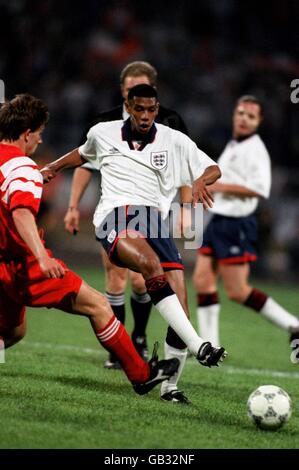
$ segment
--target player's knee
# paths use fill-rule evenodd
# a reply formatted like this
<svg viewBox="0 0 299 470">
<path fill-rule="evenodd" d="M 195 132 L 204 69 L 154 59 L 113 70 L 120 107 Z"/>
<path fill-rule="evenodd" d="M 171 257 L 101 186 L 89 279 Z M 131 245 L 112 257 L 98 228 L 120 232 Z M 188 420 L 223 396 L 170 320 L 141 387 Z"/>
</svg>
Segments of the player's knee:
<svg viewBox="0 0 299 470">
<path fill-rule="evenodd" d="M 117 269 L 112 268 L 108 268 L 106 272 L 106 287 L 108 292 L 112 294 L 122 292 L 124 292 L 126 285 L 126 270 L 121 271 Z"/>
<path fill-rule="evenodd" d="M 228 288 L 227 287 L 226 292 L 229 299 L 229 300 L 233 301 L 237 303 L 243 303 L 244 299 L 244 295 L 242 289 Z"/>
<path fill-rule="evenodd" d="M 202 289 L 203 281 L 202 277 L 199 273 L 195 272 L 192 276 L 192 282 L 194 287 L 197 291 L 201 291 Z"/>
<path fill-rule="evenodd" d="M 142 254 L 139 257 L 138 264 L 141 272 L 144 278 L 147 279 L 153 277 L 154 277 L 160 274 L 162 269 L 158 257 L 154 256 L 146 256 Z"/>
<path fill-rule="evenodd" d="M 145 281 L 141 274 L 137 274 L 139 275 L 133 276 L 131 278 L 131 283 L 132 289 L 135 293 L 140 294 L 144 294 L 142 293 L 146 292 Z"/>
<path fill-rule="evenodd" d="M 87 315 L 91 316 L 104 318 L 108 320 L 112 317 L 113 313 L 110 305 L 109 302 L 105 296 L 100 293 L 97 293 L 93 298 L 89 305 L 87 306 L 86 311 Z"/>
<path fill-rule="evenodd" d="M 203 273 L 195 272 L 192 277 L 192 279 L 194 287 L 198 293 L 204 293 L 210 291 L 213 284 L 213 281 L 209 278 L 211 277 L 207 276 Z"/>
</svg>

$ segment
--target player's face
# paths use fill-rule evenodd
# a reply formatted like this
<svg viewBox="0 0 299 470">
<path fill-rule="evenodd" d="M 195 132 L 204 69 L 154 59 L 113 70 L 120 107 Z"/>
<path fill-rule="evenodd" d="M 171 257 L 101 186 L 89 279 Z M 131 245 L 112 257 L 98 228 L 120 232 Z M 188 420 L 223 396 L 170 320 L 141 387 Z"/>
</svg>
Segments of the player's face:
<svg viewBox="0 0 299 470">
<path fill-rule="evenodd" d="M 31 156 L 33 155 L 37 148 L 40 143 L 42 143 L 42 133 L 45 127 L 43 124 L 40 128 L 33 132 L 29 131 L 26 135 L 26 139 L 25 146 L 26 155 Z"/>
<path fill-rule="evenodd" d="M 144 134 L 149 132 L 158 113 L 159 105 L 158 101 L 154 97 L 150 98 L 134 97 L 130 102 L 126 104 L 127 110 L 130 115 L 133 130 L 137 130 L 139 132 Z"/>
<path fill-rule="evenodd" d="M 145 75 L 142 75 L 138 76 L 127 76 L 124 80 L 124 82 L 121 88 L 122 95 L 125 101 L 127 99 L 130 89 L 140 84 L 146 84 L 150 85 L 150 83 L 149 78 Z"/>
<path fill-rule="evenodd" d="M 260 124 L 262 119 L 260 107 L 257 103 L 244 102 L 240 102 L 236 107 L 234 111 L 233 118 L 233 134 L 234 138 L 245 137 L 252 134 L 256 131 Z"/>
</svg>

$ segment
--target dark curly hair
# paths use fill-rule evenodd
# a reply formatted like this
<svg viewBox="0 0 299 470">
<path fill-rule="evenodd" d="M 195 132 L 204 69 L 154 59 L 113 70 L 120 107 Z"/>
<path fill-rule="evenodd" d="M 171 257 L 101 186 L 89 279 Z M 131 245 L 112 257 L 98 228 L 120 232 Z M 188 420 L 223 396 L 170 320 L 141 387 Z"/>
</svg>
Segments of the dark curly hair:
<svg viewBox="0 0 299 470">
<path fill-rule="evenodd" d="M 18 139 L 22 133 L 29 129 L 34 132 L 42 126 L 47 124 L 49 118 L 49 114 L 47 106 L 42 100 L 28 94 L 18 94 L 10 101 L 3 103 L 0 109 L 0 140 L 6 140 L 13 141 Z"/>
</svg>

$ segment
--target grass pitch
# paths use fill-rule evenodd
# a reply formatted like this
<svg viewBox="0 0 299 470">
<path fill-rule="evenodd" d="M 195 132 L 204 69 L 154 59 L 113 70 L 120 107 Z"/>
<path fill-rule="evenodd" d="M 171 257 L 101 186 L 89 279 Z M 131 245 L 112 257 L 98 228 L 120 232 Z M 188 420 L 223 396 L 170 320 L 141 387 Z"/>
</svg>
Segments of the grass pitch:
<svg viewBox="0 0 299 470">
<path fill-rule="evenodd" d="M 102 367 L 107 353 L 98 343 L 86 319 L 47 309 L 28 309 L 28 333 L 24 340 L 6 352 L 6 364 L 0 364 L 0 449 L 59 449 L 63 448 L 134 449 L 299 449 L 299 366 L 290 362 L 290 350 L 287 334 L 249 310 L 233 304 L 221 293 L 223 304 L 221 315 L 221 341 L 230 354 L 222 367 L 210 369 L 200 366 L 195 359 L 188 359 L 180 385 L 192 402 L 192 406 L 184 406 L 160 401 L 157 388 L 144 397 L 136 396 L 122 371 L 107 371 Z M 277 432 L 262 431 L 255 428 L 249 421 L 246 414 L 246 404 L 249 394 L 258 386 L 264 384 L 276 384 L 285 389 L 293 400 L 293 414 L 289 423 Z M 295 288 L 256 284 L 265 290 L 291 311 L 298 312 L 298 293 Z M 166 326 L 156 310 L 152 310 L 148 331 L 149 344 L 151 348 L 155 339 L 159 340 L 161 357 Z M 89 270 L 80 273 L 90 284 L 103 291 L 103 275 L 100 271 Z M 195 325 L 195 295 L 188 281 L 190 305 Z M 126 327 L 131 331 L 132 320 L 128 304 Z"/>
</svg>

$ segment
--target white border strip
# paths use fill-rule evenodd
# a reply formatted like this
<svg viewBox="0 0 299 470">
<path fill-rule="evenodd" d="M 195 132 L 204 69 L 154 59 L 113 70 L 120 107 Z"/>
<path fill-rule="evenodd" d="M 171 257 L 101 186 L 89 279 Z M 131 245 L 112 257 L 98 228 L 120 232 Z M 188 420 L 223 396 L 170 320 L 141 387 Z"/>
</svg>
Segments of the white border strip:
<svg viewBox="0 0 299 470">
<path fill-rule="evenodd" d="M 4 364 L 5 362 L 5 347 L 3 339 L 0 338 L 0 364 Z"/>
</svg>

